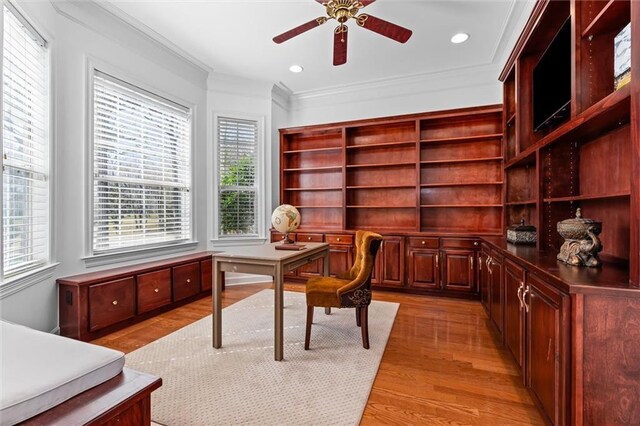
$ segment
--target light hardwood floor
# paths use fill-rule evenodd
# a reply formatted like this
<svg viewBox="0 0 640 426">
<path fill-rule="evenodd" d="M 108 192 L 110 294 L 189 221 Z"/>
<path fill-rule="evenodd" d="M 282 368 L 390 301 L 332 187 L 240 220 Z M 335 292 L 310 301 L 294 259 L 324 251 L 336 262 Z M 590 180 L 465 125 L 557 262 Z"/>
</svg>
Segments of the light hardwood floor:
<svg viewBox="0 0 640 426">
<path fill-rule="evenodd" d="M 386 424 L 445 425 L 489 425 L 544 424 L 523 385 L 507 351 L 496 343 L 496 337 L 479 302 L 382 292 L 374 292 L 374 299 L 400 303 L 400 307 L 362 419 L 361 425 Z M 211 296 L 106 336 L 92 342 L 127 353 L 185 326 L 211 313 Z M 223 295 L 223 308 L 271 286 L 266 283 L 227 287 Z M 304 287 L 298 284 L 286 284 L 286 290 L 303 291 Z"/>
</svg>

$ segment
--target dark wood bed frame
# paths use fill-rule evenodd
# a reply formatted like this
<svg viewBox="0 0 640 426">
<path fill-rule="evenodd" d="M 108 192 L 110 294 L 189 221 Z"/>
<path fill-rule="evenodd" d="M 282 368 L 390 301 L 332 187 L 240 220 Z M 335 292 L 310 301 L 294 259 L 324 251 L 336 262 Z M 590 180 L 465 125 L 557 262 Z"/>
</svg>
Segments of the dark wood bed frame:
<svg viewBox="0 0 640 426">
<path fill-rule="evenodd" d="M 151 393 L 162 385 L 162 378 L 125 368 L 119 375 L 64 402 L 38 415 L 27 420 L 20 424 L 29 426 L 58 424 L 63 425 L 110 425 L 129 426 L 150 425 L 151 419 Z"/>
</svg>

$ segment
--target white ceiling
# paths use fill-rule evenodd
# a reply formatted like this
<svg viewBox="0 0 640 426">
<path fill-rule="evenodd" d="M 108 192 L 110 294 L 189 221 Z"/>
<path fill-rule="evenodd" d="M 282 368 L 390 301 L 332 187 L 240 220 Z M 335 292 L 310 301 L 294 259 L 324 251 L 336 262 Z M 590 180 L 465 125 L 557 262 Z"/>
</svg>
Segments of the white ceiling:
<svg viewBox="0 0 640 426">
<path fill-rule="evenodd" d="M 446 70 L 484 66 L 501 61 L 511 48 L 530 9 L 531 0 L 476 0 L 420 1 L 378 0 L 364 9 L 367 13 L 411 29 L 414 36 L 404 45 L 349 23 L 348 63 L 335 68 L 332 63 L 333 28 L 337 25 L 332 21 L 279 45 L 272 41 L 272 37 L 326 13 L 324 7 L 313 0 L 203 0 L 199 1 L 187 0 L 108 0 L 117 10 L 157 33 L 194 58 L 217 72 L 255 79 L 282 83 L 296 93 L 363 82 L 438 72 Z M 449 37 L 458 32 L 468 32 L 471 37 L 466 43 L 459 45 L 450 44 Z M 305 71 L 296 75 L 287 70 L 292 63 L 302 65 Z"/>
</svg>

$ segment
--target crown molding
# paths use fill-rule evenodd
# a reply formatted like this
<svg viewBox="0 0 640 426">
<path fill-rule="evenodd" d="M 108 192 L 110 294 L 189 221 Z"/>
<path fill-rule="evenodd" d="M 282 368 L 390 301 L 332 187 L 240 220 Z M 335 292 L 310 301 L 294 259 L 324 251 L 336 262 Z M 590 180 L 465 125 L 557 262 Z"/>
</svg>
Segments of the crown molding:
<svg viewBox="0 0 640 426">
<path fill-rule="evenodd" d="M 502 29 L 500 39 L 492 56 L 492 62 L 503 67 L 510 53 L 516 44 L 526 24 L 535 4 L 535 0 L 516 0 L 513 3 L 509 14 Z"/>
<path fill-rule="evenodd" d="M 355 98 L 361 101 L 393 97 L 399 97 L 424 93 L 439 92 L 452 89 L 468 87 L 472 85 L 485 85 L 491 83 L 498 84 L 497 76 L 500 68 L 495 64 L 485 64 L 480 66 L 460 68 L 458 69 L 391 78 L 375 80 L 323 89 L 293 93 L 290 97 L 291 109 L 307 108 L 310 104 L 317 106 L 328 104 L 334 105 L 351 102 Z"/>
<path fill-rule="evenodd" d="M 290 100 L 293 93 L 284 83 L 280 82 L 274 84 L 271 91 L 272 101 L 279 106 L 287 111 L 291 108 L 291 104 Z"/>
<path fill-rule="evenodd" d="M 58 14 L 96 33 L 137 52 L 148 59 L 181 76 L 200 87 L 205 88 L 207 79 L 212 69 L 200 61 L 196 59 L 144 24 L 104 1 L 87 0 L 81 1 L 52 0 L 51 3 Z"/>
</svg>

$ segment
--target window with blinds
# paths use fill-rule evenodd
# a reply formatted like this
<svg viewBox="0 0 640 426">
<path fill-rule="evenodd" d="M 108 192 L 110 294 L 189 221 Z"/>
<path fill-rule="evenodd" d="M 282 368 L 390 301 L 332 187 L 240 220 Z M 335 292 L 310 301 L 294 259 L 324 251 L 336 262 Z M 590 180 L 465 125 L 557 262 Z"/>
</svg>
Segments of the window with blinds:
<svg viewBox="0 0 640 426">
<path fill-rule="evenodd" d="M 2 120 L 2 220 L 3 224 L 2 241 L 2 276 L 7 277 L 21 273 L 47 263 L 49 258 L 49 224 L 48 143 L 48 56 L 46 42 L 8 2 L 3 5 Z"/>
<path fill-rule="evenodd" d="M 258 122 L 219 116 L 217 120 L 218 166 L 218 237 L 258 236 L 257 213 L 258 201 L 258 189 L 256 185 L 256 172 L 258 145 Z"/>
<path fill-rule="evenodd" d="M 93 78 L 93 253 L 97 254 L 155 245 L 161 245 L 189 240 L 191 236 L 191 202 L 190 198 L 191 178 L 191 110 L 168 100 L 96 70 Z"/>
</svg>

